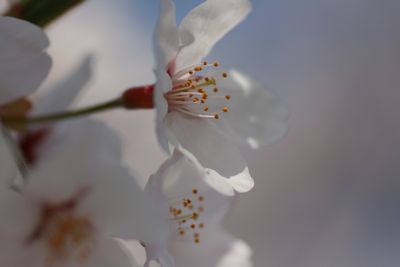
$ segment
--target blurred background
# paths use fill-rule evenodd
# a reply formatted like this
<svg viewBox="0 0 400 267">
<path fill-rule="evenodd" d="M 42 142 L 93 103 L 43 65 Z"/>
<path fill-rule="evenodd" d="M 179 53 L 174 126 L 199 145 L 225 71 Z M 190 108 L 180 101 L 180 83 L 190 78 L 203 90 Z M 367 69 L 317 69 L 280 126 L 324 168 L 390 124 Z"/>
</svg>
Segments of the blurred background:
<svg viewBox="0 0 400 267">
<path fill-rule="evenodd" d="M 257 186 L 250 193 L 238 196 L 226 222 L 228 229 L 251 245 L 254 251 L 255 267 L 400 267 L 400 181 L 400 31 L 400 0 L 253 0 L 254 9 L 248 19 L 217 44 L 209 58 L 219 60 L 224 67 L 237 69 L 256 78 L 281 97 L 291 111 L 290 130 L 285 138 L 273 146 L 256 151 L 247 150 L 245 154 Z M 130 86 L 153 83 L 152 32 L 158 15 L 158 0 L 89 0 L 47 28 L 51 41 L 50 51 L 54 61 L 54 67 L 44 90 L 75 68 L 87 53 L 95 53 L 93 78 L 78 105 L 100 102 L 115 96 Z M 127 112 L 115 111 L 98 117 L 108 121 L 123 137 L 127 163 L 136 169 L 143 185 L 149 175 L 156 170 L 165 157 L 158 146 L 153 130 L 153 111 Z M 179 18 L 201 1 L 176 0 Z"/>
</svg>

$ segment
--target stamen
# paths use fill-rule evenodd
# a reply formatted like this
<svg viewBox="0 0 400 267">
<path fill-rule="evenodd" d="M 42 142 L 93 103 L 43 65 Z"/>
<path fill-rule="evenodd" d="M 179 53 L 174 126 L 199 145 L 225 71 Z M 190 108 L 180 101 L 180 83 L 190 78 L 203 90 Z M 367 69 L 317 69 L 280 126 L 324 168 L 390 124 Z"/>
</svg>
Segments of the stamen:
<svg viewBox="0 0 400 267">
<path fill-rule="evenodd" d="M 180 201 L 176 201 L 169 207 L 169 211 L 171 216 L 171 221 L 176 223 L 177 234 L 182 237 L 193 234 L 192 242 L 199 243 L 200 239 L 200 233 L 197 231 L 204 229 L 204 223 L 202 222 L 199 223 L 198 221 L 204 211 L 204 206 L 199 204 L 205 200 L 204 196 L 199 194 L 198 188 L 193 188 L 190 193 L 190 196 L 186 197 L 180 198 Z M 193 231 L 198 230 L 195 232 Z"/>
<path fill-rule="evenodd" d="M 228 107 L 221 103 L 221 99 L 230 100 L 231 96 L 226 96 L 219 94 L 219 90 L 216 79 L 212 76 L 204 76 L 200 73 L 207 67 L 219 67 L 218 61 L 211 64 L 204 60 L 202 63 L 188 67 L 176 73 L 172 78 L 173 88 L 164 95 L 168 103 L 168 107 L 169 111 L 175 111 L 184 113 L 184 114 L 199 118 L 206 118 L 219 119 L 222 114 L 229 111 Z M 219 74 L 226 78 L 228 75 L 225 71 Z"/>
</svg>

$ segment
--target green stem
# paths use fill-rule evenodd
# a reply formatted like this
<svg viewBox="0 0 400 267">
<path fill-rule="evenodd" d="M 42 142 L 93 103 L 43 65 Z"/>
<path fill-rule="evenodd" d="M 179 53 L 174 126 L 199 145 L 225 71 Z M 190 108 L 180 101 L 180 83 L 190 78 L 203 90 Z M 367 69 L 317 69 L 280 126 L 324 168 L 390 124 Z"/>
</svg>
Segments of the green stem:
<svg viewBox="0 0 400 267">
<path fill-rule="evenodd" d="M 114 100 L 92 106 L 72 111 L 62 112 L 48 115 L 33 117 L 27 117 L 23 118 L 19 117 L 3 117 L 2 120 L 5 124 L 27 124 L 46 123 L 59 121 L 69 119 L 100 112 L 119 107 L 123 107 L 122 100 L 119 98 Z"/>
<path fill-rule="evenodd" d="M 21 19 L 26 20 L 37 25 L 41 27 L 45 27 L 56 19 L 60 17 L 79 4 L 80 4 L 86 0 L 21 0 L 12 6 L 11 6 L 9 10 L 2 15 L 16 17 Z"/>
</svg>

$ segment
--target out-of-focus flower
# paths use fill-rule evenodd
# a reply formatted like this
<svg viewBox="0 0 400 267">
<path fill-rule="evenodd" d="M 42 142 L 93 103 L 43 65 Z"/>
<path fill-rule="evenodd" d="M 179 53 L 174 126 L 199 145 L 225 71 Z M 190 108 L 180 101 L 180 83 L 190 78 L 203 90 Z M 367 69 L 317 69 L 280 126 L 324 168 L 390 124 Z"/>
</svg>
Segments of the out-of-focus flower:
<svg viewBox="0 0 400 267">
<path fill-rule="evenodd" d="M 38 116 L 60 112 L 64 111 L 71 107 L 92 77 L 92 67 L 93 55 L 87 55 L 82 61 L 73 71 L 57 82 L 54 86 L 43 92 L 39 90 L 38 94 L 33 97 L 32 101 L 33 105 L 32 110 L 28 115 Z M 19 145 L 25 160 L 28 165 L 34 164 L 38 155 L 37 147 L 49 137 L 49 135 L 54 127 L 58 127 L 62 124 L 59 123 L 55 125 L 45 124 L 34 125 L 27 127 L 19 137 Z"/>
<path fill-rule="evenodd" d="M 0 17 L 0 112 L 0 116 L 7 114 L 10 115 L 22 115 L 27 112 L 31 108 L 29 100 L 23 98 L 34 92 L 46 77 L 51 67 L 51 60 L 49 56 L 45 51 L 49 44 L 48 38 L 40 28 L 28 22 L 9 17 Z M 11 152 L 8 142 L 2 138 L 4 134 L 0 133 L 0 158 L 1 180 L 0 187 L 4 187 L 9 184 L 11 179 L 17 174 L 17 167 L 14 161 L 14 157 Z"/>
<path fill-rule="evenodd" d="M 202 60 L 210 51 L 215 43 L 247 16 L 251 9 L 250 0 L 208 0 L 192 10 L 183 20 L 178 28 L 176 24 L 175 7 L 172 0 L 161 0 L 161 13 L 155 35 L 157 61 L 155 71 L 157 78 L 154 95 L 154 101 L 157 112 L 157 133 L 161 145 L 168 151 L 170 144 L 180 149 L 189 156 L 195 157 L 207 171 L 206 178 L 208 183 L 223 194 L 232 195 L 234 191 L 247 192 L 253 187 L 254 181 L 250 175 L 245 161 L 236 147 L 235 141 L 244 142 L 254 148 L 274 142 L 286 132 L 288 115 L 287 109 L 274 97 L 257 83 L 234 71 L 229 73 L 213 70 L 220 65 L 216 62 L 210 63 Z"/>
<path fill-rule="evenodd" d="M 160 168 L 157 173 L 151 176 L 146 188 L 159 202 L 165 210 L 169 210 L 169 217 L 167 222 L 170 226 L 170 236 L 167 244 L 145 244 L 147 255 L 147 265 L 152 261 L 157 261 L 164 267 L 175 266 L 174 259 L 177 267 L 186 266 L 200 267 L 204 266 L 217 267 L 242 267 L 251 266 L 251 250 L 246 243 L 233 237 L 223 229 L 221 222 L 232 201 L 231 197 L 220 194 L 204 182 L 205 171 L 202 167 L 183 155 L 178 149 Z"/>
<path fill-rule="evenodd" d="M 45 51 L 49 44 L 48 38 L 40 28 L 28 22 L 9 17 L 0 17 L 0 89 L 0 105 L 4 104 L 24 96 L 29 95 L 36 90 L 46 77 L 51 66 L 51 60 L 49 56 Z"/>
<path fill-rule="evenodd" d="M 114 238 L 138 239 L 147 242 L 156 242 L 165 233 L 158 224 L 160 220 L 157 206 L 140 189 L 127 169 L 121 165 L 121 151 L 119 141 L 109 129 L 99 122 L 83 120 L 65 124 L 53 130 L 53 134 L 40 146 L 40 158 L 31 169 L 28 179 L 18 194 L 12 191 L 0 195 L 0 262 L 6 266 L 24 267 L 33 266 L 57 267 L 62 266 L 135 266 L 133 260 L 127 255 Z"/>
</svg>

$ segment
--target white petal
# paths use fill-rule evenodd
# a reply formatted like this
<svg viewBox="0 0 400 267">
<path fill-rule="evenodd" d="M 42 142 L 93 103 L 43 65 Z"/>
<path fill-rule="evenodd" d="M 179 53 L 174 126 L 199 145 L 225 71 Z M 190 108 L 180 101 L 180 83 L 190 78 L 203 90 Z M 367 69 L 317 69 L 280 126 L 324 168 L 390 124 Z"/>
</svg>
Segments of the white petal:
<svg viewBox="0 0 400 267">
<path fill-rule="evenodd" d="M 0 244 L 0 258 L 1 266 L 24 267 L 33 267 L 44 266 L 45 262 L 46 252 L 47 254 L 46 248 L 40 243 L 35 242 L 35 243 L 27 245 L 26 241 L 17 240 L 19 241 L 17 243 L 15 239 L 1 239 Z"/>
<path fill-rule="evenodd" d="M 89 54 L 82 61 L 79 66 L 74 69 L 73 72 L 57 83 L 51 90 L 44 93 L 40 93 L 36 99 L 34 99 L 35 105 L 32 115 L 42 115 L 48 113 L 52 113 L 64 111 L 71 107 L 74 102 L 82 92 L 82 91 L 91 79 L 93 70 L 92 69 L 92 65 L 94 57 L 93 55 Z"/>
<path fill-rule="evenodd" d="M 31 194 L 45 199 L 49 201 L 62 201 L 74 195 L 81 187 L 90 183 L 100 171 L 99 168 L 104 164 L 118 164 L 121 160 L 122 153 L 119 140 L 114 132 L 104 124 L 98 121 L 86 119 L 82 120 L 67 122 L 58 127 L 54 128 L 48 139 L 41 146 L 38 153 L 38 159 L 33 169 L 32 174 L 26 185 L 26 189 Z"/>
<path fill-rule="evenodd" d="M 176 267 L 175 262 L 173 256 L 169 253 L 167 249 L 167 245 L 161 246 L 158 245 L 160 244 L 146 244 L 145 246 L 146 256 L 146 260 L 144 266 L 144 267 L 148 267 L 153 266 L 152 263 L 154 262 L 158 263 L 161 267 Z"/>
<path fill-rule="evenodd" d="M 28 243 L 27 241 L 39 219 L 40 212 L 38 203 L 35 202 L 13 191 L 3 191 L 0 195 L 0 266 L 27 267 L 42 266 L 45 250 L 40 242 Z"/>
<path fill-rule="evenodd" d="M 1 124 L 0 125 L 0 171 L 1 169 L 0 178 L 0 192 L 7 189 L 11 185 L 13 180 L 17 174 L 18 170 L 12 154 L 10 144 L 6 143 L 8 142 L 4 137 L 2 131 L 3 130 Z"/>
<path fill-rule="evenodd" d="M 156 71 L 155 70 L 155 74 L 157 78 L 157 82 L 155 86 L 154 96 L 154 101 L 156 113 L 156 130 L 157 136 L 159 143 L 164 150 L 168 153 L 170 152 L 169 149 L 166 130 L 164 126 L 164 119 L 168 111 L 168 105 L 166 100 L 163 94 L 168 91 L 172 88 L 172 83 L 171 79 L 164 69 Z"/>
<path fill-rule="evenodd" d="M 229 193 L 229 187 L 231 186 L 240 192 L 245 192 L 253 188 L 254 182 L 250 175 L 246 164 L 240 153 L 230 141 L 218 132 L 214 124 L 209 122 L 210 119 L 192 118 L 176 112 L 170 112 L 167 116 L 165 122 L 170 136 L 170 140 L 174 145 L 178 147 L 190 157 L 190 155 L 197 159 L 202 166 L 208 170 L 206 173 L 211 178 L 225 177 L 227 181 L 226 187 L 221 181 L 209 184 L 224 194 Z M 223 186 L 217 188 L 217 185 Z M 240 184 L 240 187 L 235 186 Z"/>
<path fill-rule="evenodd" d="M 179 27 L 180 36 L 183 47 L 178 56 L 176 65 L 179 70 L 190 65 L 199 63 L 211 50 L 215 43 L 219 41 L 223 36 L 243 20 L 249 13 L 251 9 L 251 5 L 249 0 L 208 0 L 203 3 L 188 13 Z"/>
<path fill-rule="evenodd" d="M 173 156 L 166 160 L 155 174 L 150 177 L 146 189 L 151 191 L 156 196 L 164 198 L 159 200 L 165 204 L 165 208 L 169 210 L 169 200 L 176 200 L 177 197 L 184 198 L 193 197 L 192 192 L 193 188 L 197 190 L 199 195 L 204 197 L 203 204 L 205 211 L 203 212 L 202 219 L 215 224 L 219 223 L 226 212 L 231 203 L 232 198 L 220 194 L 206 183 L 206 172 L 202 166 L 197 162 L 185 156 L 179 149 L 175 149 Z"/>
<path fill-rule="evenodd" d="M 39 218 L 40 211 L 39 208 L 39 204 L 20 194 L 10 190 L 1 192 L 0 197 L 0 240 L 3 240 L 3 238 L 10 238 L 20 243 L 24 243 L 31 233 L 32 230 Z"/>
<path fill-rule="evenodd" d="M 44 32 L 38 27 L 28 22 L 9 17 L 0 17 L 0 98 L 0 105 L 23 96 L 31 94 L 40 85 L 47 75 L 51 65 L 50 57 L 43 50 L 48 47 L 49 42 Z"/>
<path fill-rule="evenodd" d="M 137 267 L 139 266 L 127 250 L 116 240 L 110 238 L 102 237 L 98 241 L 94 250 L 86 262 L 84 260 L 83 264 L 79 264 L 79 266 L 86 267 Z"/>
<path fill-rule="evenodd" d="M 160 2 L 161 6 L 159 19 L 156 27 L 154 39 L 155 38 L 156 65 L 156 70 L 162 70 L 166 71 L 169 66 L 166 65 L 172 64 L 174 58 L 175 58 L 179 48 L 179 40 L 178 29 L 176 24 L 175 5 L 172 0 L 161 0 Z"/>
<path fill-rule="evenodd" d="M 126 169 L 119 167 L 105 166 L 97 176 L 93 182 L 92 190 L 90 194 L 83 204 L 82 211 L 90 213 L 96 224 L 101 231 L 110 236 L 126 239 L 135 239 L 147 242 L 156 242 L 167 239 L 167 227 L 163 221 L 166 216 L 166 211 L 162 211 L 159 206 L 155 205 L 152 198 L 141 190 L 133 178 Z"/>
<path fill-rule="evenodd" d="M 209 228 L 213 229 L 219 225 L 227 210 L 231 203 L 232 198 L 220 194 L 209 186 L 205 181 L 205 170 L 196 162 L 186 157 L 177 148 L 171 158 L 165 161 L 156 173 L 150 177 L 146 188 L 159 201 L 159 205 L 167 211 L 171 207 L 180 207 L 183 214 L 194 212 L 177 203 L 183 199 L 190 199 L 195 209 L 201 206 L 204 210 L 198 214 L 198 222 L 206 225 L 202 232 L 207 232 Z M 152 261 L 157 261 L 164 267 L 175 266 L 168 249 L 167 245 L 162 243 L 152 243 L 145 246 L 147 257 L 146 267 Z M 172 219 L 167 222 L 173 226 L 170 233 L 170 242 L 174 242 L 182 239 L 177 230 L 178 225 Z M 197 201 L 199 196 L 203 198 L 201 201 Z M 196 189 L 196 193 L 192 192 Z"/>
<path fill-rule="evenodd" d="M 177 266 L 182 266 L 201 267 L 205 266 L 214 267 L 252 267 L 251 258 L 251 250 L 245 242 L 234 238 L 223 230 L 219 228 L 214 228 L 207 233 L 207 235 L 201 237 L 199 244 L 184 242 L 176 242 L 171 245 L 171 251 L 176 260 Z"/>
<path fill-rule="evenodd" d="M 221 116 L 221 120 L 214 122 L 220 129 L 220 131 L 229 136 L 239 143 L 246 143 L 251 147 L 255 149 L 263 145 L 267 145 L 275 142 L 285 135 L 288 129 L 288 124 L 289 114 L 288 110 L 285 106 L 279 99 L 257 82 L 242 74 L 236 71 L 231 71 L 229 75 L 230 79 L 223 79 L 217 83 L 223 93 L 231 95 L 231 99 L 227 104 L 229 108 L 229 112 L 225 113 Z"/>
</svg>

